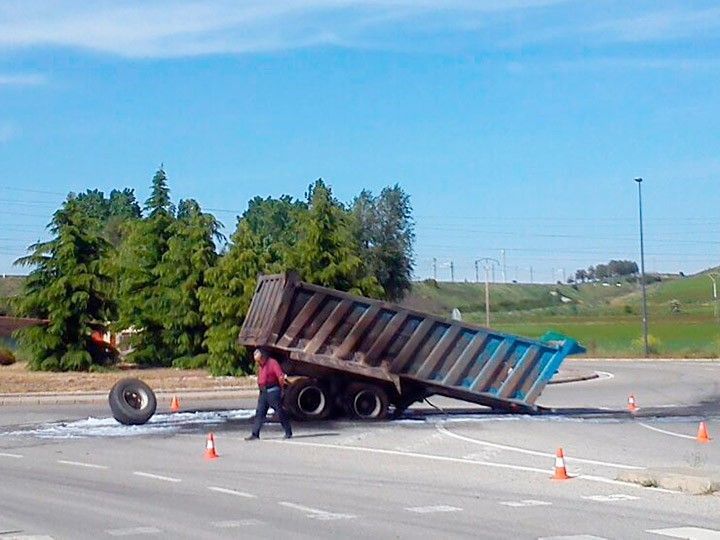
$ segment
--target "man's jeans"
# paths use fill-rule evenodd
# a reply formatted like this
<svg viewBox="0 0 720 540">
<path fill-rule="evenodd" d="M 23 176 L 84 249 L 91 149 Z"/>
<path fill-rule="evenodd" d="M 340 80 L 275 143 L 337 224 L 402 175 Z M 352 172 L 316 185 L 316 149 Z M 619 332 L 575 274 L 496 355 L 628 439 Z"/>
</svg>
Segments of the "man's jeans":
<svg viewBox="0 0 720 540">
<path fill-rule="evenodd" d="M 282 406 L 281 394 L 281 390 L 279 386 L 275 386 L 265 389 L 261 389 L 258 400 L 252 434 L 258 437 L 262 426 L 265 422 L 269 407 L 272 407 L 278 416 L 287 436 L 292 436 L 292 431 L 289 419 Z"/>
</svg>

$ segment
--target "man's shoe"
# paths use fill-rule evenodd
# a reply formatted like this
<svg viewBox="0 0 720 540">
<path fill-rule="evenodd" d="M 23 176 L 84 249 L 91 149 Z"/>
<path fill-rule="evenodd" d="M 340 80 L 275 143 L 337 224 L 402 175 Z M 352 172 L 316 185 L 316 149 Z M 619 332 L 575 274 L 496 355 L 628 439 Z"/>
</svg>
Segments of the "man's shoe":
<svg viewBox="0 0 720 540">
<path fill-rule="evenodd" d="M 285 439 L 289 439 L 293 437 L 292 433 L 286 433 L 283 438 Z"/>
<path fill-rule="evenodd" d="M 250 436 L 245 437 L 245 441 L 249 441 L 258 440 L 259 438 L 259 436 L 254 434 L 248 435 Z"/>
</svg>

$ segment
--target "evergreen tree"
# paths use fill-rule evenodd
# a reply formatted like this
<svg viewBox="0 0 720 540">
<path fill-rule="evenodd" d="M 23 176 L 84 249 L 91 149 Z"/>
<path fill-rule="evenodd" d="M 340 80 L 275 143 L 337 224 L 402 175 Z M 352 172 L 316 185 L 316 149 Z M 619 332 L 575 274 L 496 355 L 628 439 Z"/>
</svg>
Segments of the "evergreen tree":
<svg viewBox="0 0 720 540">
<path fill-rule="evenodd" d="M 133 350 L 131 357 L 140 364 L 157 365 L 170 365 L 175 353 L 168 347 L 164 335 L 165 319 L 163 291 L 159 282 L 158 267 L 168 249 L 168 243 L 171 236 L 171 227 L 175 219 L 165 172 L 160 168 L 153 178 L 151 195 L 144 206 L 147 218 L 129 223 L 127 227 L 127 236 L 120 249 L 114 267 L 118 283 L 118 296 L 119 318 L 117 325 L 119 329 L 134 329 L 138 331 L 133 336 Z"/>
<path fill-rule="evenodd" d="M 344 207 L 332 197 L 331 189 L 320 179 L 308 188 L 308 211 L 301 215 L 298 224 L 298 243 L 288 256 L 288 265 L 299 272 L 304 280 L 323 286 L 370 296 L 381 296 L 383 291 L 376 278 L 367 274 L 364 262 L 358 253 L 358 244 L 353 235 L 350 215 Z"/>
<path fill-rule="evenodd" d="M 255 197 L 248 204 L 248 208 L 242 216 L 250 230 L 255 234 L 272 263 L 276 263 L 282 266 L 289 252 L 298 241 L 298 221 L 307 208 L 306 204 L 284 194 L 279 199 Z"/>
<path fill-rule="evenodd" d="M 31 327 L 18 332 L 21 345 L 31 354 L 30 367 L 34 369 L 61 371 L 89 369 L 93 365 L 109 361 L 109 352 L 91 339 L 92 324 L 104 324 L 113 317 L 114 306 L 109 294 L 111 281 L 103 264 L 113 248 L 100 234 L 98 220 L 88 215 L 81 201 L 71 196 L 55 214 L 49 226 L 54 239 L 30 246 L 31 254 L 18 260 L 16 264 L 33 267 L 25 283 L 24 294 L 18 297 L 17 308 L 19 315 L 50 319 L 47 327 Z"/>
<path fill-rule="evenodd" d="M 353 203 L 353 232 L 359 244 L 361 253 L 370 273 L 374 275 L 384 290 L 384 297 L 393 301 L 401 300 L 410 289 L 413 267 L 414 227 L 409 197 L 399 186 L 383 188 L 379 197 L 374 197 L 369 191 L 363 190 Z"/>
<path fill-rule="evenodd" d="M 214 375 L 239 375 L 252 372 L 252 363 L 244 348 L 237 344 L 238 335 L 255 288 L 257 275 L 267 271 L 269 264 L 269 256 L 262 246 L 262 241 L 251 229 L 249 222 L 245 219 L 239 219 L 236 230 L 231 237 L 229 250 L 219 260 L 216 266 L 206 271 L 206 286 L 201 288 L 199 294 L 204 323 L 208 328 L 205 342 L 209 355 L 208 365 Z"/>
<path fill-rule="evenodd" d="M 206 351 L 203 343 L 207 329 L 202 319 L 198 294 L 201 287 L 205 286 L 207 271 L 215 265 L 217 258 L 215 240 L 223 238 L 218 232 L 221 225 L 211 214 L 203 213 L 195 200 L 185 200 L 178 205 L 178 219 L 168 228 L 171 236 L 168 242 L 168 248 L 157 268 L 160 308 L 164 314 L 164 337 L 166 348 L 173 350 L 174 364 L 178 367 L 200 367 L 207 361 L 205 357 L 194 358 Z"/>
<path fill-rule="evenodd" d="M 147 217 L 151 219 L 161 215 L 171 218 L 174 214 L 174 208 L 171 201 L 167 177 L 162 165 L 155 174 L 152 180 L 151 195 L 145 202 L 145 210 Z"/>
</svg>

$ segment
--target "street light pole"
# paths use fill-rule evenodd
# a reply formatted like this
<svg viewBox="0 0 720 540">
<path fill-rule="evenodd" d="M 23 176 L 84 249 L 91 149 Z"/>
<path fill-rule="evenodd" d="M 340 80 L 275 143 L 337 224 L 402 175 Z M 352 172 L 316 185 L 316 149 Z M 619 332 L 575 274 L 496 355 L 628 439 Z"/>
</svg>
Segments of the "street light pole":
<svg viewBox="0 0 720 540">
<path fill-rule="evenodd" d="M 641 272 L 642 308 L 643 336 L 644 348 L 644 355 L 647 359 L 649 355 L 648 334 L 648 327 L 647 304 L 645 276 L 644 255 L 643 219 L 642 206 L 642 191 L 641 186 L 643 179 L 639 177 L 634 179 L 638 185 L 639 222 L 640 242 L 641 268 Z"/>
</svg>

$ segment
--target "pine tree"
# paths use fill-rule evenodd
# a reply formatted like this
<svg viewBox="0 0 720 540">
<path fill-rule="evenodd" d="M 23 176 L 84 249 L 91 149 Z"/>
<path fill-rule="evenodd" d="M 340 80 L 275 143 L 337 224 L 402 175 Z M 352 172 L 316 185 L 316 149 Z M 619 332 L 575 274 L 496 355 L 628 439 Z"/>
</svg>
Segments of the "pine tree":
<svg viewBox="0 0 720 540">
<path fill-rule="evenodd" d="M 207 272 L 215 265 L 217 258 L 215 240 L 223 238 L 218 232 L 221 225 L 211 214 L 203 213 L 197 202 L 193 200 L 185 200 L 178 205 L 178 218 L 169 228 L 171 236 L 168 243 L 168 249 L 157 268 L 159 295 L 164 318 L 164 337 L 166 348 L 173 350 L 175 367 L 202 367 L 207 359 L 205 356 L 197 357 L 206 352 L 203 342 L 207 328 L 203 321 L 200 309 L 199 290 L 205 285 Z"/>
<path fill-rule="evenodd" d="M 16 308 L 20 316 L 30 316 L 49 319 L 48 327 L 31 327 L 20 331 L 18 336 L 22 346 L 31 354 L 30 367 L 34 369 L 61 371 L 86 370 L 97 364 L 102 364 L 112 360 L 109 351 L 95 343 L 91 338 L 93 324 L 103 325 L 113 317 L 114 305 L 109 295 L 111 281 L 104 263 L 113 248 L 101 235 L 98 220 L 88 215 L 83 206 L 75 197 L 70 197 L 54 215 L 49 227 L 54 239 L 31 246 L 32 254 L 18 260 L 16 264 L 32 267 L 25 285 L 24 294 L 19 297 Z"/>
<path fill-rule="evenodd" d="M 117 280 L 119 319 L 116 326 L 119 330 L 132 329 L 138 331 L 133 336 L 133 351 L 130 357 L 139 364 L 154 365 L 170 365 L 174 355 L 173 350 L 167 347 L 164 337 L 165 315 L 163 308 L 162 290 L 159 283 L 158 267 L 168 249 L 168 244 L 171 234 L 170 229 L 175 219 L 165 172 L 161 167 L 153 177 L 151 195 L 145 205 L 146 218 L 127 224 L 127 237 L 120 247 L 114 267 Z"/>
<path fill-rule="evenodd" d="M 219 260 L 216 266 L 206 271 L 206 286 L 201 288 L 199 294 L 204 323 L 208 328 L 205 342 L 209 355 L 208 365 L 214 375 L 239 375 L 251 372 L 252 365 L 245 349 L 239 346 L 237 342 L 238 336 L 255 288 L 257 275 L 267 271 L 269 267 L 269 256 L 262 246 L 261 240 L 251 229 L 247 220 L 240 218 L 235 232 L 231 237 L 229 250 Z"/>
<path fill-rule="evenodd" d="M 331 189 L 320 179 L 310 186 L 308 193 L 308 211 L 301 216 L 298 223 L 298 243 L 288 256 L 288 265 L 299 272 L 304 280 L 323 286 L 370 296 L 379 296 L 383 294 L 382 288 L 375 277 L 367 273 L 364 262 L 358 254 L 358 243 L 352 232 L 351 217 L 344 207 L 332 197 Z"/>
</svg>

